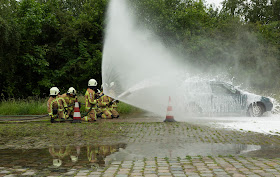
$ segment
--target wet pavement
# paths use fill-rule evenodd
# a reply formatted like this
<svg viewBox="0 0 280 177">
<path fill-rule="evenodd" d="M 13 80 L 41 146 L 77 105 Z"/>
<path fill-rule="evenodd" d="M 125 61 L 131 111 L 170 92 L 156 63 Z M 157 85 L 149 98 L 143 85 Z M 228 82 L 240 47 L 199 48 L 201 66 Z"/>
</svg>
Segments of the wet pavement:
<svg viewBox="0 0 280 177">
<path fill-rule="evenodd" d="M 103 141 L 79 144 L 72 144 L 60 146 L 56 145 L 48 145 L 48 147 L 36 149 L 25 149 L 15 146 L 10 142 L 5 142 L 5 147 L 0 148 L 0 177 L 5 176 L 106 176 L 126 177 L 124 176 L 171 176 L 175 177 L 180 176 L 280 176 L 280 146 L 279 136 L 250 132 L 244 132 L 215 128 L 202 125 L 183 122 L 173 123 L 163 123 L 162 118 L 145 116 L 143 117 L 127 118 L 111 120 L 102 120 L 113 122 L 115 127 L 120 130 L 121 135 L 114 139 Z"/>
</svg>

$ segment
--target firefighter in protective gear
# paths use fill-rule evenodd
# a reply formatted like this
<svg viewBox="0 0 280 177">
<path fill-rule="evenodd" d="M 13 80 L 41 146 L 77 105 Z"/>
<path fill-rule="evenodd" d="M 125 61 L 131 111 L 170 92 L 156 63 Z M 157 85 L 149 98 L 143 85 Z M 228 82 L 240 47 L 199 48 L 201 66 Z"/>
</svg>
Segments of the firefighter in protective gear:
<svg viewBox="0 0 280 177">
<path fill-rule="evenodd" d="M 112 98 L 111 97 L 111 101 L 109 105 L 109 109 L 112 114 L 112 117 L 115 118 L 119 118 L 119 114 L 117 110 L 118 105 L 116 105 L 120 102 L 119 101 Z M 114 82 L 112 82 L 110 83 L 110 87 L 109 91 L 110 95 L 115 96 L 114 88 L 115 86 Z"/>
<path fill-rule="evenodd" d="M 93 163 L 97 163 L 98 162 L 99 150 L 98 146 L 93 146 L 87 145 L 87 157 L 89 161 L 89 162 Z"/>
<path fill-rule="evenodd" d="M 98 99 L 97 102 L 97 109 L 96 110 L 97 118 L 101 118 L 102 114 L 102 111 L 100 107 L 99 108 L 99 103 L 100 99 Z M 104 84 L 102 84 L 101 87 L 101 92 L 98 88 L 97 91 L 99 98 L 103 96 L 103 92 L 102 92 Z"/>
<path fill-rule="evenodd" d="M 64 99 L 58 96 L 59 94 L 59 89 L 56 87 L 52 87 L 50 90 L 50 97 L 47 103 L 47 107 L 49 116 L 50 116 L 52 124 L 54 121 L 54 120 L 58 118 L 58 119 L 65 120 L 66 116 L 65 115 L 65 111 L 67 107 L 67 105 Z"/>
<path fill-rule="evenodd" d="M 76 95 L 76 90 L 72 87 L 70 87 L 67 92 L 67 93 L 62 94 L 60 97 L 64 99 L 67 105 L 67 113 L 66 117 L 69 118 L 73 118 L 74 111 L 74 107 L 77 96 Z"/>
<path fill-rule="evenodd" d="M 99 98 L 98 103 L 99 108 L 100 108 L 102 113 L 101 118 L 106 119 L 111 119 L 112 117 L 112 113 L 111 113 L 109 108 L 111 100 L 111 98 L 109 96 L 105 95 L 104 94 L 102 89 L 101 95 L 103 95 L 103 96 Z M 102 88 L 103 90 L 103 87 Z"/>
<path fill-rule="evenodd" d="M 97 94 L 97 81 L 94 79 L 90 79 L 88 82 L 88 88 L 85 94 L 85 110 L 87 113 L 87 115 L 81 119 L 84 121 L 96 121 L 97 119 L 96 111 L 97 109 L 97 99 L 99 98 L 99 94 Z"/>
<path fill-rule="evenodd" d="M 118 105 L 116 104 L 120 102 L 117 100 L 110 99 L 112 100 L 109 104 L 109 109 L 112 114 L 112 117 L 115 118 L 119 118 L 119 114 L 117 110 Z"/>
<path fill-rule="evenodd" d="M 67 156 L 68 156 L 71 151 L 71 150 L 69 146 L 65 147 L 59 147 L 59 149 L 55 148 L 54 146 L 50 146 L 49 148 L 49 152 L 53 158 L 53 165 L 56 167 L 58 167 L 62 165 L 62 159 Z"/>
<path fill-rule="evenodd" d="M 99 161 L 100 166 L 105 166 L 105 161 L 106 157 L 110 155 L 111 154 L 110 151 L 110 145 L 100 145 L 99 148 L 99 152 L 101 157 Z"/>
<path fill-rule="evenodd" d="M 76 146 L 74 151 L 74 149 L 71 150 L 70 157 L 71 161 L 75 163 L 76 162 L 78 161 L 78 156 L 79 158 L 80 152 L 81 150 L 79 149 L 81 149 L 80 146 Z"/>
</svg>

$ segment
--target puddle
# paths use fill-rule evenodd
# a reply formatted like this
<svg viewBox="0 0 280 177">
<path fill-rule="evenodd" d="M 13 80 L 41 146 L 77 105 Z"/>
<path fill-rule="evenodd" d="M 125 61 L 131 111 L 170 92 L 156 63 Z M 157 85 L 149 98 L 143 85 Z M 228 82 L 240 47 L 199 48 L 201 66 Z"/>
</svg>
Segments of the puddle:
<svg viewBox="0 0 280 177">
<path fill-rule="evenodd" d="M 280 148 L 273 145 L 264 146 L 256 145 L 232 144 L 221 144 L 217 143 L 211 144 L 204 143 L 184 144 L 177 143 L 172 144 L 156 143 L 135 143 L 127 145 L 128 144 L 119 143 L 121 144 L 109 145 L 103 145 L 71 146 L 51 146 L 47 149 L 34 149 L 30 150 L 16 149 L 8 149 L 0 150 L 0 155 L 1 159 L 0 163 L 0 167 L 8 167 L 13 168 L 17 167 L 22 168 L 29 168 L 41 170 L 46 170 L 54 172 L 63 172 L 71 168 L 77 168 L 88 167 L 93 168 L 104 167 L 112 161 L 135 160 L 142 160 L 145 158 L 152 158 L 157 157 L 166 158 L 175 158 L 179 157 L 184 158 L 187 156 L 218 156 L 239 155 L 252 157 L 273 158 L 280 157 Z"/>
<path fill-rule="evenodd" d="M 90 167 L 101 167 L 105 166 L 105 161 L 106 157 L 113 153 L 118 152 L 120 148 L 125 148 L 126 144 L 121 143 L 114 145 L 98 145 L 90 146 L 92 145 L 84 146 L 51 146 L 47 149 L 28 149 L 30 150 L 22 149 L 6 149 L 0 150 L 0 155 L 1 159 L 0 163 L 0 167 L 11 167 L 30 168 L 37 169 L 41 170 L 47 168 L 52 171 L 61 172 L 65 171 L 69 168 Z"/>
<path fill-rule="evenodd" d="M 144 144 L 135 144 L 130 144 L 124 149 L 120 149 L 120 151 L 113 154 L 107 157 L 108 162 L 109 161 L 135 160 L 146 158 L 151 158 L 155 157 L 162 158 L 178 158 L 176 157 L 184 158 L 187 156 L 215 156 L 244 155 L 253 151 L 261 151 L 263 147 L 259 145 L 254 145 L 234 144 L 230 144 L 212 143 L 214 144 L 206 143 L 198 143 L 188 144 L 180 143 L 168 144 L 160 143 Z"/>
</svg>

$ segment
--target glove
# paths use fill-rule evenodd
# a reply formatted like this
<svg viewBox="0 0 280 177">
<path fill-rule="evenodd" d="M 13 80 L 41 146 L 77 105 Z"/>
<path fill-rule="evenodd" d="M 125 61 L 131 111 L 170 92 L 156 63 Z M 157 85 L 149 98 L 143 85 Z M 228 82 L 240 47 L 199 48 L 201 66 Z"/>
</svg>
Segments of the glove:
<svg viewBox="0 0 280 177">
<path fill-rule="evenodd" d="M 116 103 L 119 103 L 119 100 L 116 100 Z"/>
<path fill-rule="evenodd" d="M 109 105 L 110 106 L 114 103 L 112 102 L 110 102 Z"/>
<path fill-rule="evenodd" d="M 64 114 L 67 115 L 68 111 L 66 107 L 64 109 Z"/>
<path fill-rule="evenodd" d="M 55 122 L 53 116 L 54 115 L 50 115 L 51 121 L 51 123 L 54 123 Z"/>
</svg>

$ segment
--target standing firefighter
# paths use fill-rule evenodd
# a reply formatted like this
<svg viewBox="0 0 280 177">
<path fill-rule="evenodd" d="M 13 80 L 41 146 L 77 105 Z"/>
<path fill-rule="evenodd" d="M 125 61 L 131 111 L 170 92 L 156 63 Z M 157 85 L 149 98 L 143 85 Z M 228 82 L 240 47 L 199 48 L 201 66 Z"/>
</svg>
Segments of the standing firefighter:
<svg viewBox="0 0 280 177">
<path fill-rule="evenodd" d="M 67 92 L 67 93 L 62 94 L 61 96 L 65 101 L 66 102 L 68 107 L 67 108 L 67 116 L 65 117 L 69 118 L 73 118 L 74 110 L 75 101 L 77 97 L 76 94 L 76 90 L 72 87 L 70 87 Z"/>
<path fill-rule="evenodd" d="M 112 113 L 111 113 L 109 108 L 111 100 L 111 98 L 109 96 L 105 95 L 104 94 L 102 89 L 101 95 L 103 95 L 103 96 L 99 98 L 98 102 L 98 106 L 100 107 L 102 113 L 101 118 L 106 119 L 111 119 L 112 117 Z M 103 90 L 103 87 L 102 88 Z"/>
<path fill-rule="evenodd" d="M 58 96 L 59 92 L 59 89 L 56 87 L 52 87 L 50 90 L 50 97 L 47 103 L 48 113 L 51 119 L 52 124 L 53 123 L 55 119 L 65 120 L 66 117 L 64 112 L 67 107 L 67 105 L 64 99 Z"/>
<path fill-rule="evenodd" d="M 88 82 L 88 88 L 85 95 L 85 109 L 87 113 L 87 115 L 86 116 L 82 118 L 82 120 L 87 121 L 96 121 L 97 119 L 96 113 L 97 105 L 97 100 L 99 97 L 98 93 L 97 92 L 97 81 L 94 79 L 90 79 Z"/>
</svg>

